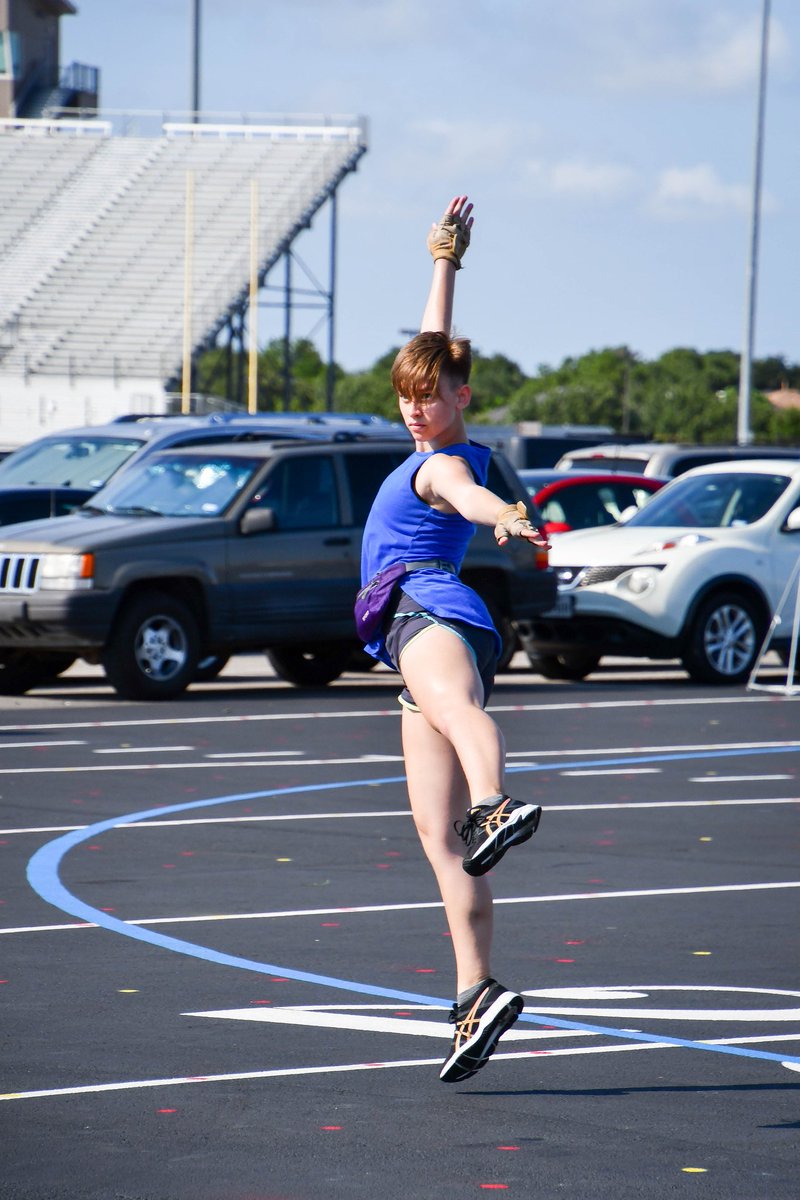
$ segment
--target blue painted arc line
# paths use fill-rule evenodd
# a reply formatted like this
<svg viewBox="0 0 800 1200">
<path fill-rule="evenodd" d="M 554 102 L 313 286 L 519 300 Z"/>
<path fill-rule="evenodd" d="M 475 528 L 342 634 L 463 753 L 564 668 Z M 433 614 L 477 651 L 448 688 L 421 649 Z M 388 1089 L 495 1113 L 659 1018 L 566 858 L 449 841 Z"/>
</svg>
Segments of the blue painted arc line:
<svg viewBox="0 0 800 1200">
<path fill-rule="evenodd" d="M 102 821 L 68 833 L 44 845 L 28 860 L 27 877 L 32 889 L 46 901 L 68 914 L 117 934 L 200 960 L 266 975 L 272 975 L 361 995 L 374 996 L 399 1002 L 450 1007 L 451 1000 L 309 972 L 235 956 L 138 926 L 131 925 L 82 901 L 66 888 L 60 879 L 59 870 L 64 856 L 77 845 L 119 827 L 177 813 L 256 799 L 401 782 L 404 775 L 386 778 L 305 785 L 237 794 L 158 807 Z M 533 1024 L 583 1032 L 635 1042 L 650 1043 L 785 1063 L 800 1066 L 800 1057 L 743 1047 L 717 1045 L 685 1039 L 578 1022 L 523 1011 L 519 1019 Z M 660 757 L 685 757 L 679 754 Z"/>
</svg>

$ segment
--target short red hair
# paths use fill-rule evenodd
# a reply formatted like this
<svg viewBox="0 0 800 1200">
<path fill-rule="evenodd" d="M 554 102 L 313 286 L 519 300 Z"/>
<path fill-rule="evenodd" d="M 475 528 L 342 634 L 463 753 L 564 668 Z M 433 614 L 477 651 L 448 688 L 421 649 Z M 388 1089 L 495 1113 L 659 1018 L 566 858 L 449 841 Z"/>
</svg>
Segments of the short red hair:
<svg viewBox="0 0 800 1200">
<path fill-rule="evenodd" d="M 467 338 L 451 338 L 443 332 L 425 332 L 417 335 L 400 350 L 394 361 L 391 374 L 392 385 L 398 396 L 414 400 L 427 391 L 437 392 L 441 375 L 458 388 L 468 383 L 471 369 L 471 345 Z"/>
</svg>

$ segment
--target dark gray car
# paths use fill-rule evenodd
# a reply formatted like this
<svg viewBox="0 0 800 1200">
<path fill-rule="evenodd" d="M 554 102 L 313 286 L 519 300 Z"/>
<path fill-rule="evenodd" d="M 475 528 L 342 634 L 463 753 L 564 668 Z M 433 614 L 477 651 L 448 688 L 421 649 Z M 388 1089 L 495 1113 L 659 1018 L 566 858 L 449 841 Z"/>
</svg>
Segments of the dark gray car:
<svg viewBox="0 0 800 1200">
<path fill-rule="evenodd" d="M 308 443 L 280 441 L 162 451 L 127 469 L 76 516 L 10 527 L 0 542 L 0 693 L 19 693 L 50 679 L 77 656 L 101 664 L 119 695 L 131 698 L 169 698 L 181 693 L 203 667 L 239 651 L 265 650 L 279 675 L 296 685 L 319 686 L 333 681 L 352 663 L 359 649 L 353 622 L 353 600 L 359 584 L 361 534 L 372 500 L 383 478 L 410 453 L 409 443 L 371 441 Z M 557 590 L 544 553 L 517 541 L 501 552 L 488 529 L 477 532 L 463 566 L 462 576 L 484 596 L 503 634 L 509 658 L 516 645 L 516 621 L 539 615 L 553 605 Z M 494 455 L 488 485 L 507 500 L 527 499 L 524 487 L 506 460 Z"/>
</svg>

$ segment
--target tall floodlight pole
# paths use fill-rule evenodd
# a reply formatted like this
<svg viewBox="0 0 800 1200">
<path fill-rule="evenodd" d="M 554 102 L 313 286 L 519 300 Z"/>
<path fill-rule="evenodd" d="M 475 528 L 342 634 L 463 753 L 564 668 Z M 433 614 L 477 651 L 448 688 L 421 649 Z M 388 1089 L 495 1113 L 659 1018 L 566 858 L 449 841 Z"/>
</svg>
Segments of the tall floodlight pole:
<svg viewBox="0 0 800 1200">
<path fill-rule="evenodd" d="M 186 414 L 191 413 L 192 374 L 192 329 L 194 222 L 194 170 L 186 170 L 185 181 L 184 255 L 183 335 L 181 413 Z"/>
<path fill-rule="evenodd" d="M 326 376 L 326 411 L 332 412 L 334 407 L 335 373 L 335 300 L 336 278 L 337 234 L 337 192 L 334 188 L 330 198 L 330 211 L 331 215 L 330 234 L 330 254 L 328 306 L 327 372 Z"/>
<path fill-rule="evenodd" d="M 249 291 L 248 336 L 248 397 L 247 412 L 254 415 L 257 411 L 258 367 L 258 234 L 259 200 L 258 181 L 255 177 L 251 179 L 250 194 L 250 268 Z"/>
<path fill-rule="evenodd" d="M 750 425 L 751 384 L 756 302 L 763 149 L 767 72 L 770 0 L 762 0 L 761 46 L 752 195 L 749 251 L 746 272 L 746 309 L 744 341 L 740 364 L 737 441 L 741 446 L 752 443 L 752 431 Z"/>
<path fill-rule="evenodd" d="M 192 0 L 192 28 L 191 32 L 192 50 L 192 76 L 191 99 L 192 122 L 197 122 L 200 105 L 200 24 L 201 14 L 200 10 L 201 0 Z"/>
</svg>

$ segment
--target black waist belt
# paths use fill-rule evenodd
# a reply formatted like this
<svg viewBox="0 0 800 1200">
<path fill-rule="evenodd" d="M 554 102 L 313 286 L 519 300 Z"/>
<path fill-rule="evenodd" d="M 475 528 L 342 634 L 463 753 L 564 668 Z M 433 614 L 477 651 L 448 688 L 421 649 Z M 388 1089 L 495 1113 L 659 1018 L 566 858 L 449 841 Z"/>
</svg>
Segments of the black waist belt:
<svg viewBox="0 0 800 1200">
<path fill-rule="evenodd" d="M 403 563 L 406 571 L 410 572 L 422 569 L 438 569 L 454 575 L 458 573 L 456 567 L 453 563 L 439 559 L 431 559 Z"/>
</svg>

